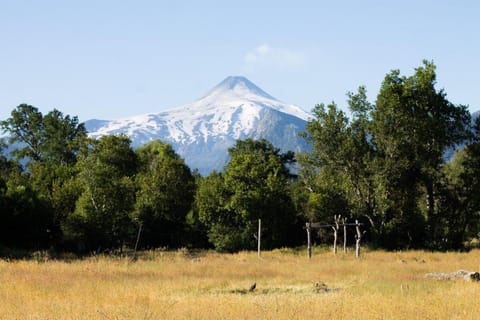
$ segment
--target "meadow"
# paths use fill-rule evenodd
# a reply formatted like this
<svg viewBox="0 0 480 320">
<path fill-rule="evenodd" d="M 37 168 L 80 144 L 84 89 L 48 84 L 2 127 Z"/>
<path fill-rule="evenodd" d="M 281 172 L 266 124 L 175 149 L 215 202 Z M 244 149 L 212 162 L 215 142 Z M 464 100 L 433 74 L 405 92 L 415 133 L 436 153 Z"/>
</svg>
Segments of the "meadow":
<svg viewBox="0 0 480 320">
<path fill-rule="evenodd" d="M 365 250 L 360 259 L 355 259 L 354 252 L 333 254 L 325 250 L 315 249 L 312 259 L 308 260 L 304 250 L 281 249 L 262 253 L 261 259 L 255 252 L 242 252 L 234 254 L 222 254 L 208 251 L 192 252 L 187 250 L 169 251 L 161 250 L 142 252 L 135 263 L 126 257 L 97 256 L 80 259 L 52 259 L 40 256 L 35 259 L 0 260 L 0 319 L 310 319 L 480 319 L 480 309 L 477 304 L 480 293 L 480 282 L 442 281 L 424 278 L 427 272 L 451 272 L 461 269 L 480 271 L 480 249 L 467 252 L 436 253 L 421 251 L 389 252 Z M 255 291 L 248 290 L 256 282 Z"/>
</svg>

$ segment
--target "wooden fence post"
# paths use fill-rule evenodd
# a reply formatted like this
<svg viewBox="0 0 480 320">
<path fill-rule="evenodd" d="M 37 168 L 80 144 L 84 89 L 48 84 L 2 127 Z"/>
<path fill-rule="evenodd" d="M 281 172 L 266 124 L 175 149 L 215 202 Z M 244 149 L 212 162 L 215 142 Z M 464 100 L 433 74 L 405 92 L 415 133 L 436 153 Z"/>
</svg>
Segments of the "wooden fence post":
<svg viewBox="0 0 480 320">
<path fill-rule="evenodd" d="M 140 239 L 140 237 L 142 229 L 142 222 L 141 224 L 140 222 L 138 231 L 135 245 L 133 255 L 131 259 L 131 261 L 136 261 L 137 259 L 137 250 Z"/>
<path fill-rule="evenodd" d="M 343 235 L 344 237 L 343 250 L 345 254 L 347 251 L 347 227 L 346 222 L 347 224 L 347 219 L 345 218 L 343 218 Z"/>
<path fill-rule="evenodd" d="M 258 250 L 257 248 L 258 252 L 258 256 L 260 259 L 261 253 L 261 219 L 259 219 L 258 222 Z"/>
<path fill-rule="evenodd" d="M 359 220 L 355 220 L 356 232 L 357 233 L 355 237 L 356 239 L 356 258 L 359 258 L 360 256 L 360 243 L 362 236 L 362 234 L 360 230 L 360 225 L 358 221 Z"/>
<path fill-rule="evenodd" d="M 334 231 L 334 239 L 333 252 L 335 256 L 337 253 L 337 243 L 338 235 L 339 223 L 341 215 L 334 215 L 334 220 L 335 224 L 332 227 Z"/>
<path fill-rule="evenodd" d="M 311 225 L 308 221 L 306 224 L 307 236 L 307 255 L 308 259 L 311 259 L 312 252 L 311 237 Z"/>
</svg>

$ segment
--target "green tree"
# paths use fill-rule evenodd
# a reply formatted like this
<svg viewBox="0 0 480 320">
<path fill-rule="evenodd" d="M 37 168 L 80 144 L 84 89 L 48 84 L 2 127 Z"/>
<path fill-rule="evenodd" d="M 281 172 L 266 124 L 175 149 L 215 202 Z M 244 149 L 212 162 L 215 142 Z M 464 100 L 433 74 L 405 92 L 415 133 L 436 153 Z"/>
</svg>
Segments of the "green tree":
<svg viewBox="0 0 480 320">
<path fill-rule="evenodd" d="M 5 146 L 2 139 L 0 139 L 0 195 L 4 195 L 6 191 L 6 181 L 12 165 L 11 161 L 8 160 L 3 153 L 4 152 L 4 148 Z"/>
<path fill-rule="evenodd" d="M 2 155 L 0 155 L 0 244 L 10 247 L 29 248 L 42 248 L 51 244 L 51 229 L 53 224 L 47 204 L 32 190 L 29 179 L 29 175 L 25 173 L 19 165 L 13 161 L 7 159 Z"/>
<path fill-rule="evenodd" d="M 10 213 L 9 202 L 7 196 L 8 189 L 7 184 L 8 178 L 12 168 L 12 165 L 3 154 L 4 145 L 2 140 L 0 140 L 0 243 L 4 244 L 6 239 L 8 239 L 8 236 L 5 236 L 5 232 L 9 229 L 6 223 L 6 218 Z"/>
<path fill-rule="evenodd" d="M 386 226 L 385 231 L 392 235 L 385 240 L 395 246 L 419 245 L 423 239 L 423 224 L 435 216 L 435 187 L 439 178 L 438 173 L 443 162 L 443 155 L 446 149 L 461 142 L 468 137 L 470 116 L 465 106 L 457 106 L 448 101 L 444 91 L 435 89 L 436 80 L 435 65 L 424 60 L 424 65 L 416 69 L 414 75 L 409 77 L 401 76 L 398 70 L 393 71 L 386 76 L 377 98 L 375 109 L 372 113 L 372 139 L 379 155 L 379 166 L 377 199 L 381 204 L 382 224 Z"/>
<path fill-rule="evenodd" d="M 144 245 L 156 246 L 160 245 L 167 246 L 177 246 L 181 244 L 185 235 L 183 234 L 185 227 L 186 217 L 192 206 L 195 188 L 195 181 L 189 168 L 168 143 L 157 141 L 153 141 L 137 150 L 140 166 L 136 179 L 137 183 L 137 192 L 135 209 L 137 222 L 142 225 L 142 237 Z"/>
<path fill-rule="evenodd" d="M 11 117 L 6 120 L 0 122 L 0 127 L 10 135 L 9 144 L 19 143 L 21 147 L 13 149 L 13 154 L 17 159 L 21 159 L 27 157 L 34 161 L 42 159 L 42 149 L 43 139 L 42 135 L 43 131 L 43 115 L 38 109 L 30 105 L 22 104 L 11 112 Z"/>
<path fill-rule="evenodd" d="M 41 202 L 51 216 L 52 224 L 49 229 L 51 237 L 61 242 L 61 228 L 68 214 L 72 213 L 79 194 L 72 181 L 76 173 L 74 166 L 76 162 L 78 153 L 86 138 L 86 131 L 84 125 L 78 122 L 77 117 L 64 116 L 61 112 L 55 109 L 44 116 L 37 108 L 23 103 L 11 112 L 11 117 L 0 123 L 1 128 L 8 133 L 12 152 L 17 162 L 26 164 L 25 176 L 29 176 L 24 184 Z M 11 203 L 13 206 L 22 204 Z"/>
<path fill-rule="evenodd" d="M 232 209 L 227 206 L 227 202 L 230 196 L 230 192 L 225 189 L 223 174 L 216 172 L 212 172 L 211 174 L 198 181 L 194 204 L 199 220 L 206 228 L 209 240 L 218 251 L 238 251 L 244 248 L 243 238 L 248 236 L 242 228 L 242 220 Z"/>
<path fill-rule="evenodd" d="M 463 149 L 457 151 L 452 161 L 446 164 L 442 171 L 445 177 L 443 186 L 445 190 L 441 195 L 440 202 L 438 206 L 441 213 L 434 217 L 439 220 L 433 225 L 436 228 L 432 230 L 434 245 L 443 249 L 459 248 L 463 247 L 466 241 L 477 237 L 480 230 L 480 198 L 478 194 L 480 186 L 480 118 L 477 118 L 475 127 L 473 140 L 466 145 Z"/>
<path fill-rule="evenodd" d="M 104 136 L 97 140 L 92 140 L 90 146 L 83 151 L 77 164 L 79 171 L 78 182 L 83 190 L 78 200 L 74 213 L 68 217 L 67 234 L 79 243 L 83 243 L 88 248 L 93 249 L 97 248 L 122 247 L 127 241 L 131 241 L 135 229 L 131 216 L 134 209 L 135 197 L 135 185 L 134 178 L 137 167 L 137 157 L 130 145 L 130 140 L 125 136 Z"/>
<path fill-rule="evenodd" d="M 465 150 L 463 149 L 458 151 L 450 162 L 446 163 L 439 175 L 443 178 L 436 182 L 435 189 L 436 191 L 435 212 L 434 216 L 429 217 L 431 230 L 429 229 L 431 236 L 427 245 L 430 247 L 443 250 L 450 249 L 458 249 L 463 247 L 467 234 L 466 230 L 469 223 L 468 201 L 466 196 L 465 189 L 468 188 L 464 183 L 462 176 L 465 170 L 463 166 L 466 156 Z"/>
<path fill-rule="evenodd" d="M 298 200 L 303 204 L 301 210 L 310 221 L 332 222 L 334 214 L 349 218 L 353 216 L 359 218 L 368 217 L 371 221 L 374 210 L 374 188 L 372 176 L 374 153 L 373 147 L 369 141 L 369 113 L 373 107 L 366 99 L 366 91 L 364 87 L 360 87 L 357 94 L 349 93 L 349 104 L 353 117 L 353 121 L 349 121 L 344 112 L 338 109 L 337 105 L 333 103 L 327 106 L 320 104 L 313 109 L 314 118 L 308 122 L 304 136 L 312 145 L 312 152 L 302 155 L 299 159 L 302 169 L 300 173 L 300 183 L 304 187 L 300 189 L 304 194 L 303 199 Z"/>
<path fill-rule="evenodd" d="M 45 162 L 50 161 L 59 164 L 74 164 L 76 161 L 76 155 L 86 135 L 86 131 L 84 125 L 78 122 L 78 117 L 63 116 L 63 113 L 55 109 L 44 116 L 37 108 L 26 104 L 21 104 L 11 112 L 11 117 L 1 122 L 0 127 L 9 134 L 9 143 L 12 144 L 18 143 L 18 147 L 12 151 L 19 161 L 26 157 L 28 162 L 37 161 Z"/>
<path fill-rule="evenodd" d="M 209 238 L 217 249 L 232 251 L 253 248 L 256 242 L 254 236 L 256 232 L 258 219 L 262 219 L 262 243 L 266 248 L 270 248 L 293 243 L 298 235 L 295 231 L 296 221 L 293 204 L 290 194 L 290 183 L 291 177 L 287 165 L 295 160 L 291 152 L 283 154 L 269 142 L 265 140 L 256 141 L 251 139 L 238 141 L 229 151 L 231 159 L 225 169 L 224 174 L 213 174 L 211 178 L 207 178 L 199 185 L 196 202 L 201 220 L 209 226 Z"/>
<path fill-rule="evenodd" d="M 77 160 L 77 154 L 84 143 L 87 136 L 87 133 L 84 124 L 79 122 L 76 116 L 72 117 L 65 115 L 56 108 L 48 113 L 43 118 L 43 142 L 41 148 L 43 158 L 61 165 L 74 165 Z"/>
<path fill-rule="evenodd" d="M 371 113 L 376 106 L 367 101 L 366 87 L 360 86 L 357 93 L 348 93 L 348 102 L 352 117 L 350 128 L 349 150 L 346 171 L 348 175 L 347 196 L 351 201 L 353 214 L 357 217 L 366 217 L 372 226 L 375 219 L 376 210 L 375 193 L 375 173 L 377 170 L 375 160 L 377 156 L 376 149 L 371 140 L 371 124 L 372 126 Z"/>
<path fill-rule="evenodd" d="M 357 93 L 348 93 L 352 121 L 333 103 L 327 106 L 320 104 L 313 109 L 314 118 L 307 124 L 305 138 L 313 144 L 312 152 L 301 157 L 302 170 L 300 176 L 306 194 L 302 197 L 305 205 L 321 213 L 316 219 L 329 215 L 330 201 L 337 203 L 339 208 L 343 208 L 347 199 L 347 208 L 342 209 L 357 217 L 364 217 L 372 227 L 370 234 L 380 245 L 392 248 L 423 245 L 427 237 L 437 237 L 432 230 L 439 230 L 435 224 L 445 220 L 449 215 L 439 204 L 449 198 L 441 168 L 444 163 L 443 156 L 446 150 L 462 142 L 470 135 L 469 126 L 470 116 L 465 106 L 453 104 L 447 100 L 445 91 L 435 89 L 436 77 L 434 64 L 426 61 L 409 77 L 401 76 L 399 71 L 395 70 L 385 76 L 375 104 L 368 103 L 365 87 L 360 87 Z M 339 199 L 331 196 L 336 194 L 342 195 Z"/>
</svg>

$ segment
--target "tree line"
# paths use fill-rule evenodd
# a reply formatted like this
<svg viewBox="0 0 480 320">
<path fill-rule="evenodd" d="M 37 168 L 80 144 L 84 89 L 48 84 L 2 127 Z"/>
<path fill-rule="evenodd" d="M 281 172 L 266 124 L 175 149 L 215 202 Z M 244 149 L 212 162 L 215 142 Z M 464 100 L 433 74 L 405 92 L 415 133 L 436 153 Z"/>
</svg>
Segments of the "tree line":
<svg viewBox="0 0 480 320">
<path fill-rule="evenodd" d="M 283 153 L 266 140 L 239 139 L 229 150 L 230 159 L 223 171 L 203 176 L 191 170 L 167 142 L 153 141 L 137 149 L 132 148 L 130 139 L 124 135 L 89 138 L 85 128 L 78 120 L 55 109 L 44 115 L 32 105 L 20 104 L 0 126 L 10 139 L 2 144 L 0 159 L 0 246 L 32 249 L 47 248 L 83 252 L 134 246 L 138 235 L 140 247 L 199 247 L 231 252 L 255 247 L 256 222 L 262 219 L 262 247 L 269 248 L 304 244 L 306 221 L 332 223 L 334 215 L 360 220 L 367 229 L 365 237 L 371 245 L 389 249 L 404 248 L 459 249 L 469 240 L 478 238 L 480 209 L 480 119 L 472 124 L 467 106 L 451 104 L 443 90 L 436 90 L 435 64 L 425 61 L 411 76 L 402 76 L 397 69 L 386 75 L 374 103 L 368 101 L 365 87 L 360 87 L 356 93 L 348 93 L 349 118 L 335 103 L 316 105 L 303 137 L 312 145 L 311 151 L 301 154 Z M 451 160 L 446 158 L 447 151 L 463 145 Z"/>
</svg>

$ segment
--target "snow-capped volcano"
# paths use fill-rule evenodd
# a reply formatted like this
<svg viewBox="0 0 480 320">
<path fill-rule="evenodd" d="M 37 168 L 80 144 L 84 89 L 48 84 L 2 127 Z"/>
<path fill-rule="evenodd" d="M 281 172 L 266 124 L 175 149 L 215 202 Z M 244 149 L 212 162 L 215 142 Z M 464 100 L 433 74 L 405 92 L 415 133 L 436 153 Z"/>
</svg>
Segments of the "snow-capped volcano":
<svg viewBox="0 0 480 320">
<path fill-rule="evenodd" d="M 281 102 L 268 94 L 244 77 L 232 77 L 225 79 L 211 90 L 203 97 L 189 104 L 155 114 L 146 114 L 123 119 L 110 121 L 102 120 L 90 120 L 85 123 L 91 137 L 98 137 L 103 135 L 125 133 L 131 138 L 133 146 L 139 146 L 151 140 L 158 139 L 169 142 L 192 169 L 197 168 L 202 173 L 208 173 L 214 170 L 221 170 L 228 160 L 227 150 L 238 139 L 252 138 L 257 139 L 265 138 L 283 151 L 291 150 L 298 152 L 306 149 L 306 143 L 297 136 L 299 132 L 304 131 L 306 123 L 310 115 L 299 107 Z"/>
<path fill-rule="evenodd" d="M 221 105 L 236 106 L 247 103 L 259 104 L 282 112 L 296 116 L 304 120 L 308 119 L 310 115 L 297 106 L 286 104 L 276 99 L 258 87 L 246 78 L 239 76 L 232 76 L 228 77 L 208 92 L 206 96 L 195 101 L 190 105 L 193 107 L 198 106 Z"/>
</svg>

